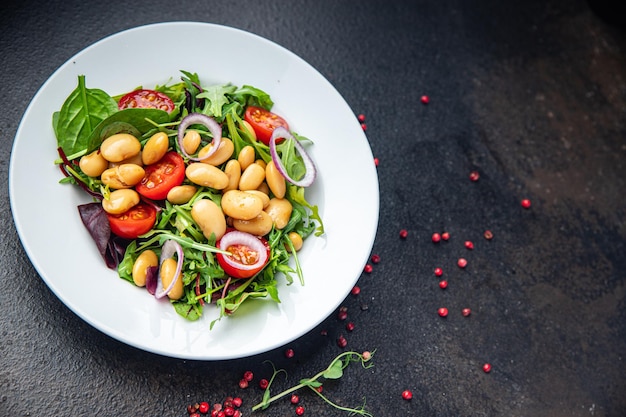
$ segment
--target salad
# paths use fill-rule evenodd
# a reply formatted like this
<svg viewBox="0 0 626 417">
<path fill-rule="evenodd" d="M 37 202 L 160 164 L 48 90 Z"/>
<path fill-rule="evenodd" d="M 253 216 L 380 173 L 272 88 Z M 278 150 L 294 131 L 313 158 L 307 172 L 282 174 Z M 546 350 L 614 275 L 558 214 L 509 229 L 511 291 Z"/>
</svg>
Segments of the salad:
<svg viewBox="0 0 626 417">
<path fill-rule="evenodd" d="M 204 85 L 196 73 L 181 71 L 180 81 L 156 86 L 152 89 L 140 87 L 115 97 L 100 89 L 87 88 L 85 75 L 78 76 L 78 84 L 52 118 L 59 156 L 56 161 L 64 176 L 60 182 L 77 185 L 92 197 L 94 201 L 78 206 L 78 212 L 107 267 L 116 270 L 120 278 L 145 289 L 156 298 L 169 300 L 178 314 L 189 320 L 198 320 L 207 304 L 219 308 L 218 320 L 234 313 L 247 299 L 267 298 L 280 303 L 277 284 L 281 278 L 290 286 L 296 277 L 302 286 L 305 280 L 296 254 L 310 235 L 323 235 L 324 230 L 317 206 L 308 202 L 304 193 L 315 181 L 316 167 L 304 148 L 312 141 L 290 130 L 287 120 L 272 111 L 273 102 L 266 92 L 249 85 Z"/>
</svg>

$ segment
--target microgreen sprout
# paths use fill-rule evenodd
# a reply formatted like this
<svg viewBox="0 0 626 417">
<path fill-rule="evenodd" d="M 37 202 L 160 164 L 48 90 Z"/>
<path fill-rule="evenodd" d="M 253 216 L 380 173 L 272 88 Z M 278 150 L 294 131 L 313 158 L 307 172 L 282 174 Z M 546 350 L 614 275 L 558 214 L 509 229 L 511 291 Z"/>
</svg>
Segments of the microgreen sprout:
<svg viewBox="0 0 626 417">
<path fill-rule="evenodd" d="M 372 414 L 365 410 L 365 402 L 357 408 L 352 408 L 341 406 L 333 402 L 317 388 L 321 387 L 324 379 L 340 379 L 343 375 L 343 370 L 352 362 L 360 362 L 364 369 L 370 369 L 373 365 L 370 361 L 374 352 L 367 352 L 360 353 L 352 351 L 347 351 L 340 354 L 333 359 L 327 368 L 321 371 L 310 378 L 301 379 L 298 384 L 275 395 L 270 395 L 270 389 L 275 378 L 280 373 L 287 373 L 282 369 L 277 370 L 272 363 L 273 373 L 268 385 L 264 392 L 262 401 L 258 404 L 252 407 L 252 411 L 265 410 L 272 402 L 291 394 L 299 389 L 307 387 L 319 396 L 327 403 L 336 409 L 349 412 L 349 413 L 367 417 L 372 417 Z"/>
</svg>

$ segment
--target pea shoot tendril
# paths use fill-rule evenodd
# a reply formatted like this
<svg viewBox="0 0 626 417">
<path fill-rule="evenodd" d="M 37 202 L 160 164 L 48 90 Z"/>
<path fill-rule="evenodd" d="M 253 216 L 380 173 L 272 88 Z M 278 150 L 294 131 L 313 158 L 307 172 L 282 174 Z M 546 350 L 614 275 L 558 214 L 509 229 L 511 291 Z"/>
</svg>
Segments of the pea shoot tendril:
<svg viewBox="0 0 626 417">
<path fill-rule="evenodd" d="M 367 352 L 360 353 L 353 351 L 346 351 L 335 357 L 330 363 L 328 367 L 311 377 L 300 380 L 298 384 L 291 387 L 275 395 L 271 396 L 270 389 L 277 375 L 281 373 L 287 373 L 284 369 L 276 369 L 273 363 L 269 362 L 273 369 L 273 373 L 266 388 L 261 402 L 252 407 L 252 411 L 264 410 L 268 408 L 271 403 L 292 393 L 302 388 L 309 388 L 327 403 L 333 407 L 339 410 L 366 417 L 374 417 L 365 408 L 365 399 L 362 405 L 356 408 L 344 407 L 332 401 L 317 389 L 322 386 L 323 380 L 328 379 L 340 379 L 343 375 L 343 370 L 353 362 L 360 362 L 363 368 L 368 369 L 374 365 L 370 362 L 374 352 Z"/>
</svg>

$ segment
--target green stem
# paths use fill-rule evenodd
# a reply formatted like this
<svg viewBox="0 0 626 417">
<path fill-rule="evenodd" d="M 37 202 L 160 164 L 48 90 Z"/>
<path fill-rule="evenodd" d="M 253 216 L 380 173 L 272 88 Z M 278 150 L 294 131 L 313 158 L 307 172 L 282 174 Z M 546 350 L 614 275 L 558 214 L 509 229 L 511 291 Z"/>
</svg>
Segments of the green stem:
<svg viewBox="0 0 626 417">
<path fill-rule="evenodd" d="M 356 352 L 348 351 L 340 354 L 331 362 L 327 368 L 308 379 L 302 380 L 299 384 L 292 387 L 263 401 L 252 408 L 252 411 L 254 411 L 267 408 L 271 403 L 301 388 L 308 386 L 315 391 L 315 388 L 311 386 L 311 383 L 315 382 L 331 369 L 336 362 L 341 360 L 344 356 L 353 356 Z M 350 409 L 346 409 L 333 403 L 320 394 L 320 396 L 332 405 L 340 409 L 353 412 L 356 410 Z"/>
</svg>

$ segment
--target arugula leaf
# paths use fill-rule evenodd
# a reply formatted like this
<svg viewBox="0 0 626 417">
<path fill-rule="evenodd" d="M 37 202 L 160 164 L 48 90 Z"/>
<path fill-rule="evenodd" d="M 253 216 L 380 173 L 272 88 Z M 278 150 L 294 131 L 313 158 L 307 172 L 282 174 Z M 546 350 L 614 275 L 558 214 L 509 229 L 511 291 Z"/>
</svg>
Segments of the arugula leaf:
<svg viewBox="0 0 626 417">
<path fill-rule="evenodd" d="M 214 116 L 217 120 L 222 120 L 223 116 L 222 111 L 222 107 L 229 102 L 229 99 L 225 96 L 237 90 L 235 86 L 228 84 L 223 86 L 217 85 L 206 87 L 203 92 L 200 93 L 195 97 L 200 98 L 204 98 L 208 101 L 205 105 L 204 113 L 210 116 Z"/>
<path fill-rule="evenodd" d="M 84 75 L 79 75 L 77 87 L 68 97 L 59 111 L 54 114 L 52 122 L 58 145 L 68 156 L 88 149 L 90 145 L 89 141 L 93 130 L 100 122 L 118 111 L 117 102 L 103 90 L 86 88 Z"/>
</svg>

